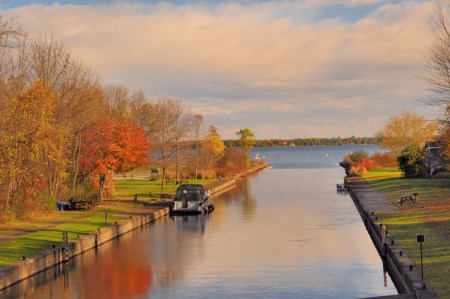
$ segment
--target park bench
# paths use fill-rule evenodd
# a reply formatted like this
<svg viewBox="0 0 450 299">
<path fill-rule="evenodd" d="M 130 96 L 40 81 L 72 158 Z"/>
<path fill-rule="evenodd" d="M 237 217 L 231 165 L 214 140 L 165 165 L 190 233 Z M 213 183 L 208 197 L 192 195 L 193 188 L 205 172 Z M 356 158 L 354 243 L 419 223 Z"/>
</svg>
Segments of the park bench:
<svg viewBox="0 0 450 299">
<path fill-rule="evenodd" d="M 412 195 L 410 194 L 404 194 L 400 196 L 400 199 L 399 202 L 401 206 L 404 202 L 408 201 L 412 201 L 410 202 L 414 203 L 416 202 L 416 198 L 418 194 L 419 193 L 413 193 Z"/>
</svg>

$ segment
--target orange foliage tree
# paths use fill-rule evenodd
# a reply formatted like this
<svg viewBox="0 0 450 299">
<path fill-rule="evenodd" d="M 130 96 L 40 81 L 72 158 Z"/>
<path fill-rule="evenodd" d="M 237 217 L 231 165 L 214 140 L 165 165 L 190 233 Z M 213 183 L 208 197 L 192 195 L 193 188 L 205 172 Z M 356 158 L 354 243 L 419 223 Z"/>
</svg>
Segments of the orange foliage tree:
<svg viewBox="0 0 450 299">
<path fill-rule="evenodd" d="M 106 186 L 110 186 L 113 173 L 125 173 L 132 170 L 137 167 L 145 165 L 149 163 L 150 157 L 149 153 L 150 147 L 145 133 L 143 130 L 127 120 L 120 120 L 110 117 L 103 117 L 87 126 L 84 131 L 81 149 L 82 153 L 80 159 L 82 175 L 90 175 L 93 181 L 94 187 L 99 188 L 100 200 L 102 200 Z"/>
</svg>

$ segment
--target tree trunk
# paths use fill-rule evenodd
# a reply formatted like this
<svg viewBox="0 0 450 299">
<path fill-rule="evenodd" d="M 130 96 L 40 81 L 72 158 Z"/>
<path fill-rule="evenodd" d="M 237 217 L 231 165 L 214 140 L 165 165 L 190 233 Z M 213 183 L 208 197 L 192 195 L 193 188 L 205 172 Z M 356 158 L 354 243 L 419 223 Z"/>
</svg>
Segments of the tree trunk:
<svg viewBox="0 0 450 299">
<path fill-rule="evenodd" d="M 164 166 L 162 169 L 162 176 L 161 189 L 161 193 L 163 193 L 164 184 L 165 178 L 165 170 L 166 170 Z"/>
<path fill-rule="evenodd" d="M 79 160 L 80 156 L 81 136 L 81 128 L 77 135 L 76 142 L 73 155 L 73 161 L 74 167 L 73 172 L 74 170 L 74 175 L 72 185 L 72 193 L 74 193 L 76 189 L 76 185 L 77 177 L 79 169 Z"/>
<path fill-rule="evenodd" d="M 103 201 L 104 194 L 105 180 L 106 179 L 105 174 L 100 174 L 99 177 L 99 200 L 102 201 Z"/>
<path fill-rule="evenodd" d="M 195 177 L 196 181 L 198 179 L 198 175 L 199 161 L 199 141 L 197 136 L 196 145 L 196 164 L 195 173 Z"/>
<path fill-rule="evenodd" d="M 175 149 L 175 158 L 176 166 L 176 170 L 175 181 L 177 185 L 178 183 L 178 165 L 179 167 L 178 162 L 178 140 L 176 140 Z"/>
</svg>

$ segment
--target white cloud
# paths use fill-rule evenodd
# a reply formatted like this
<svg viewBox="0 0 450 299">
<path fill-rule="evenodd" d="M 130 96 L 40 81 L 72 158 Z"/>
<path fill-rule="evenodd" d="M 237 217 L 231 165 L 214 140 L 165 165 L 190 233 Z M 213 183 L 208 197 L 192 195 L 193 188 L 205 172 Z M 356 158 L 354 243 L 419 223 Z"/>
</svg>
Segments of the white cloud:
<svg viewBox="0 0 450 299">
<path fill-rule="evenodd" d="M 9 12 L 16 15 L 18 21 L 36 33 L 53 32 L 82 60 L 96 69 L 107 82 L 123 83 L 134 89 L 142 89 L 152 98 L 163 94 L 183 99 L 188 106 L 206 116 L 206 121 L 217 126 L 224 137 L 234 138 L 235 128 L 250 127 L 261 138 L 286 138 L 324 136 L 372 135 L 391 116 L 404 110 L 419 109 L 422 104 L 417 101 L 424 88 L 416 77 L 422 68 L 422 52 L 429 41 L 428 20 L 432 1 L 404 1 L 393 5 L 390 1 L 354 0 L 335 2 L 350 7 L 378 3 L 378 7 L 357 22 L 329 22 L 315 21 L 310 15 L 315 14 L 320 5 L 329 5 L 330 1 L 276 1 L 260 3 L 224 3 L 216 5 L 132 4 L 97 5 L 83 6 L 54 4 L 50 6 L 34 5 L 20 7 Z"/>
</svg>

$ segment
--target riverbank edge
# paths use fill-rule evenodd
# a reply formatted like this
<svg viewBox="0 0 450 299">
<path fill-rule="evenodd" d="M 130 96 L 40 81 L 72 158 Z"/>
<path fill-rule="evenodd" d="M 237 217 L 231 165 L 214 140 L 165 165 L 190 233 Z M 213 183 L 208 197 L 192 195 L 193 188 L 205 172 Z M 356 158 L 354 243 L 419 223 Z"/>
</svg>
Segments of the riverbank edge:
<svg viewBox="0 0 450 299">
<path fill-rule="evenodd" d="M 151 212 L 144 216 L 130 216 L 130 219 L 124 220 L 107 227 L 102 228 L 97 231 L 68 242 L 67 246 L 59 245 L 55 246 L 31 257 L 24 257 L 24 260 L 18 262 L 10 266 L 0 268 L 0 291 L 31 277 L 39 273 L 62 263 L 67 262 L 73 257 L 90 250 L 94 249 L 103 244 L 120 237 L 120 236 L 151 223 L 170 214 L 170 207 L 159 207 L 159 210 Z M 247 170 L 234 178 L 221 180 L 205 185 L 205 189 L 212 194 L 217 194 L 220 192 L 235 186 L 238 180 L 269 167 L 271 165 L 263 162 Z"/>
<path fill-rule="evenodd" d="M 349 193 L 378 252 L 383 262 L 383 267 L 388 272 L 400 295 L 396 296 L 390 296 L 385 298 L 403 298 L 402 295 L 410 295 L 414 298 L 423 298 L 430 299 L 439 298 L 427 281 L 421 278 L 420 266 L 416 266 L 404 251 L 402 247 L 396 242 L 394 236 L 390 234 L 388 229 L 385 226 L 383 235 L 383 224 L 382 220 L 376 213 L 376 211 L 368 211 L 364 208 L 363 199 L 354 192 L 358 189 L 358 183 L 366 180 L 359 177 L 344 177 L 345 184 L 348 188 Z"/>
<path fill-rule="evenodd" d="M 68 242 L 67 246 L 61 245 L 55 246 L 31 257 L 25 257 L 25 259 L 14 264 L 1 269 L 0 280 L 0 290 L 4 289 L 10 286 L 35 275 L 40 272 L 64 262 L 68 261 L 73 257 L 85 252 L 96 248 L 101 245 L 119 237 L 129 232 L 152 222 L 169 214 L 169 208 L 162 208 L 143 216 L 130 216 L 130 219 L 124 220 L 111 225 L 111 226 L 102 228 L 97 231 Z"/>
</svg>

